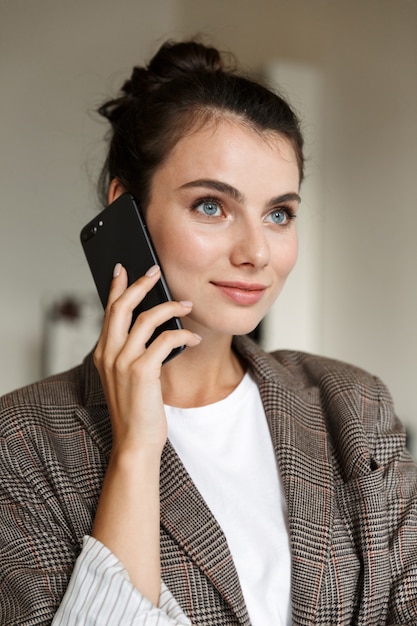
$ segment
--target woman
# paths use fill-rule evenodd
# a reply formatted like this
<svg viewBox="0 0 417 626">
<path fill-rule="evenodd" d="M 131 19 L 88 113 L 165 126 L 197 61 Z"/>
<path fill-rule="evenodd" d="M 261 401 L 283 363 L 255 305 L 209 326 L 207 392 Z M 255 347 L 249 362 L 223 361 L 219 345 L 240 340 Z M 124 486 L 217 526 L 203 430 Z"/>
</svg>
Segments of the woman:
<svg viewBox="0 0 417 626">
<path fill-rule="evenodd" d="M 281 290 L 298 256 L 295 222 L 303 173 L 302 141 L 296 116 L 279 96 L 224 67 L 218 51 L 194 42 L 163 45 L 147 68 L 136 68 L 120 95 L 99 110 L 112 123 L 112 138 L 103 177 L 109 203 L 128 190 L 140 202 L 174 300 L 140 315 L 129 333 L 132 311 L 161 276 L 157 265 L 128 288 L 126 270 L 117 263 L 101 333 L 95 352 L 79 367 L 2 399 L 1 571 L 0 600 L 4 624 L 229 624 L 415 624 L 417 620 L 417 527 L 416 469 L 404 446 L 404 436 L 384 386 L 370 375 L 345 364 L 295 352 L 266 353 L 244 336 L 256 327 Z M 147 347 L 154 328 L 173 316 L 181 317 L 184 329 L 165 333 Z M 187 345 L 181 355 L 161 366 L 173 348 Z"/>
</svg>

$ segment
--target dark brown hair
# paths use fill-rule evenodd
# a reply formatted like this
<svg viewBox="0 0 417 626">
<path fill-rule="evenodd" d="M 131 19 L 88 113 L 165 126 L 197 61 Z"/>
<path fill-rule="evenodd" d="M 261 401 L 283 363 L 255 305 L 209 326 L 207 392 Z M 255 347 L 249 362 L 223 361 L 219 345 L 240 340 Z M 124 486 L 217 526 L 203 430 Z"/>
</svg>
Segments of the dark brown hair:
<svg viewBox="0 0 417 626">
<path fill-rule="evenodd" d="M 135 67 L 129 80 L 125 81 L 119 96 L 104 103 L 97 111 L 112 123 L 109 151 L 101 174 L 99 186 L 102 200 L 106 197 L 109 182 L 116 177 L 137 199 L 143 206 L 147 205 L 153 173 L 164 161 L 180 138 L 200 124 L 229 116 L 237 119 L 262 133 L 278 133 L 290 141 L 296 154 L 301 181 L 303 177 L 303 142 L 298 119 L 286 101 L 277 94 L 257 82 L 237 73 L 233 67 L 228 67 L 218 50 L 195 41 L 178 42 L 165 42 L 146 67 Z"/>
</svg>

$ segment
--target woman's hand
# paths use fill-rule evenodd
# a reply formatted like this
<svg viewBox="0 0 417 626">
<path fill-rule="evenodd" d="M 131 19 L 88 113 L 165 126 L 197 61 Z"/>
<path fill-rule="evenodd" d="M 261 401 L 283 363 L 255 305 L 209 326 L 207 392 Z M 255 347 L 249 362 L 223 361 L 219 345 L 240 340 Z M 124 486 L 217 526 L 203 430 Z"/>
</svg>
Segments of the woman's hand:
<svg viewBox="0 0 417 626">
<path fill-rule="evenodd" d="M 140 314 L 129 333 L 133 310 L 139 304 L 160 278 L 160 270 L 158 266 L 154 266 L 141 278 L 127 289 L 127 271 L 118 263 L 115 270 L 101 333 L 94 356 L 94 361 L 100 375 L 113 427 L 113 449 L 153 447 L 162 451 L 167 435 L 167 430 L 161 391 L 160 378 L 162 363 L 174 348 L 184 345 L 195 346 L 200 342 L 200 337 L 186 330 L 167 331 L 156 338 L 147 349 L 146 345 L 156 327 L 174 316 L 181 317 L 188 314 L 193 306 L 190 302 L 170 302 L 162 304 Z"/>
<path fill-rule="evenodd" d="M 124 565 L 134 585 L 157 606 L 160 589 L 160 565 L 159 526 L 160 522 L 159 489 L 160 458 L 167 436 L 167 428 L 160 382 L 162 363 L 173 349 L 182 345 L 197 346 L 201 338 L 184 329 L 164 332 L 155 339 L 150 346 L 146 345 L 157 326 L 175 316 L 182 317 L 191 311 L 192 303 L 170 302 L 161 304 L 139 315 L 130 331 L 132 312 L 159 279 L 161 270 L 156 266 L 128 288 L 126 270 L 118 265 L 115 270 L 101 333 L 94 356 L 94 361 L 99 372 L 107 402 L 113 431 L 113 446 L 95 517 L 92 534 L 112 551 Z"/>
</svg>

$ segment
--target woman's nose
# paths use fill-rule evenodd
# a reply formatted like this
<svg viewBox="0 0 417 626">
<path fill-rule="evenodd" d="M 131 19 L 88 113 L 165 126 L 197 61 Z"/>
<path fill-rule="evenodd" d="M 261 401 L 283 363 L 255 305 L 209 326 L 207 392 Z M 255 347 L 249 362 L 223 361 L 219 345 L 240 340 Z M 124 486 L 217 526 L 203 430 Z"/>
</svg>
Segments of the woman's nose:
<svg viewBox="0 0 417 626">
<path fill-rule="evenodd" d="M 258 269 L 263 267 L 268 264 L 270 257 L 270 253 L 269 244 L 266 237 L 265 226 L 261 224 L 255 225 L 252 223 L 247 223 L 239 228 L 235 234 L 231 256 L 231 260 L 234 265 L 244 265 L 251 266 Z"/>
</svg>

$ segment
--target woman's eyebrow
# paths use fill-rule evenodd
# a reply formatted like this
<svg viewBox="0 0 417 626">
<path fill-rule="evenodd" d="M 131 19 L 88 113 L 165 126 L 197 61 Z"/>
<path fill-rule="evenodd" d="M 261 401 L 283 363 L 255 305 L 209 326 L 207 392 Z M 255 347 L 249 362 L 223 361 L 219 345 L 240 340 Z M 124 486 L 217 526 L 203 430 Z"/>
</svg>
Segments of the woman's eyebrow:
<svg viewBox="0 0 417 626">
<path fill-rule="evenodd" d="M 282 203 L 295 201 L 295 202 L 299 203 L 301 202 L 301 198 L 299 194 L 294 192 L 289 192 L 276 197 L 271 199 L 268 204 L 272 207 L 273 206 L 278 204 L 282 204 Z"/>
<path fill-rule="evenodd" d="M 181 189 L 205 187 L 228 195 L 238 202 L 244 203 L 245 199 L 244 195 L 234 187 L 227 183 L 213 179 L 196 179 L 198 180 L 188 182 L 179 187 Z M 289 192 L 273 198 L 268 202 L 268 206 L 272 206 L 286 202 L 292 201 L 301 202 L 301 198 L 299 194 L 294 192 Z"/>
<path fill-rule="evenodd" d="M 244 197 L 242 193 L 232 186 L 227 183 L 213 179 L 200 179 L 188 182 L 181 186 L 180 189 L 194 188 L 199 187 L 203 187 L 211 189 L 225 194 L 231 196 L 235 200 L 242 203 L 244 202 Z"/>
</svg>

